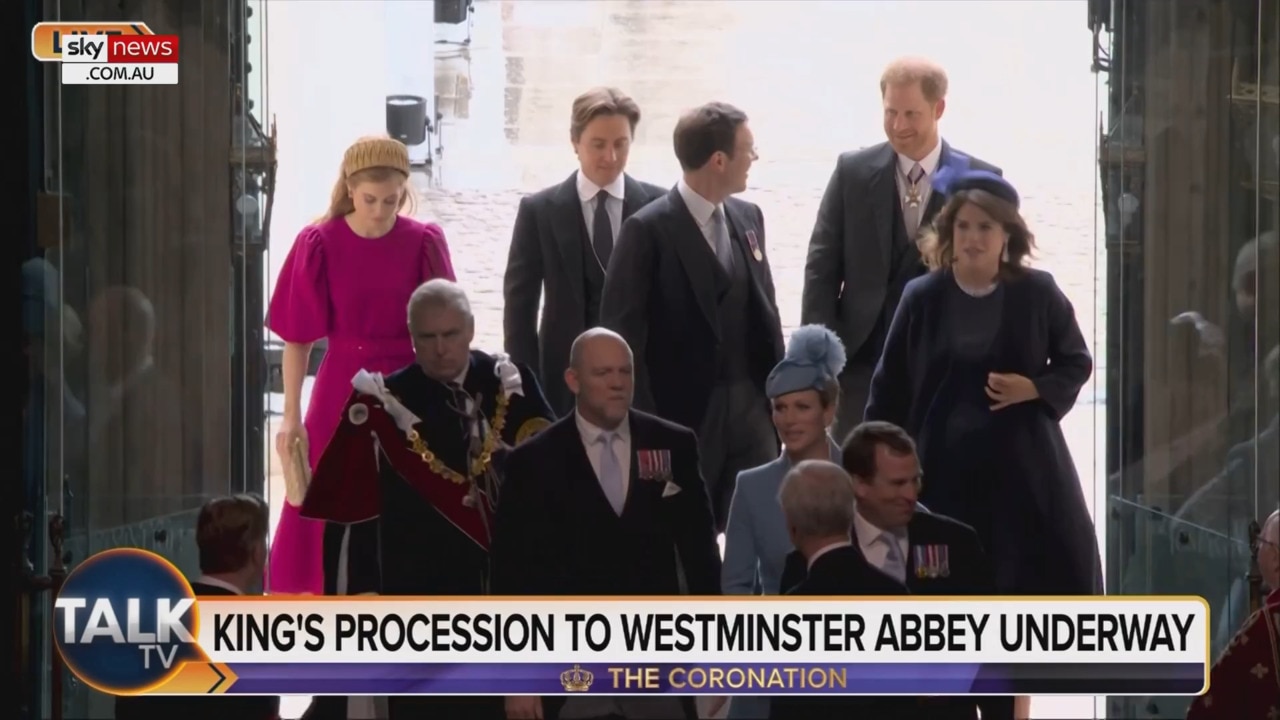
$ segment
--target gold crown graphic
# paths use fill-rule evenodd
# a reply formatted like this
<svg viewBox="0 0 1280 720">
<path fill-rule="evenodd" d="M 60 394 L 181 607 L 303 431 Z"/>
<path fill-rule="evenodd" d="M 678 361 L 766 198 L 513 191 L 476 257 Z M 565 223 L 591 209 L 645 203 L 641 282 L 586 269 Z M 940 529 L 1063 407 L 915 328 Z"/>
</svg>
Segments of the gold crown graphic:
<svg viewBox="0 0 1280 720">
<path fill-rule="evenodd" d="M 563 687 L 566 692 L 587 692 L 594 680 L 594 675 L 590 671 L 582 670 L 579 665 L 575 664 L 572 669 L 566 671 L 560 674 L 560 679 Z"/>
</svg>

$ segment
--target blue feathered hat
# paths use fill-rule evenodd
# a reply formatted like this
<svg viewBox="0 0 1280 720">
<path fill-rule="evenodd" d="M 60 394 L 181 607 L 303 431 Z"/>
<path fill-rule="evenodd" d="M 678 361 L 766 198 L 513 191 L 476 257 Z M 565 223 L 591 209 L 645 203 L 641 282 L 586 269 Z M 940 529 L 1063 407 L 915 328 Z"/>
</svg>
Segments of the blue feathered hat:
<svg viewBox="0 0 1280 720">
<path fill-rule="evenodd" d="M 948 197 L 965 190 L 977 189 L 982 190 L 1010 203 L 1017 209 L 1021 206 L 1018 192 L 1010 182 L 1000 175 L 989 171 L 972 169 L 967 166 L 955 165 L 946 165 L 937 169 L 932 178 L 931 183 L 934 191 Z"/>
<path fill-rule="evenodd" d="M 765 387 L 767 396 L 772 399 L 789 393 L 812 389 L 821 391 L 828 380 L 837 379 L 846 362 L 846 350 L 837 335 L 823 325 L 805 325 L 795 330 L 790 337 L 784 358 L 773 370 L 767 378 Z"/>
</svg>

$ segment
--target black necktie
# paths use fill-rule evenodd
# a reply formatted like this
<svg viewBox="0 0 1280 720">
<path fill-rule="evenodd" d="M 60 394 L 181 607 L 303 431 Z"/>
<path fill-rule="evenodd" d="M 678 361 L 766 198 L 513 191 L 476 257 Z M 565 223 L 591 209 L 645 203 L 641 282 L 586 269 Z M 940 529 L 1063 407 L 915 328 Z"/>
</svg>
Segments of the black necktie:
<svg viewBox="0 0 1280 720">
<path fill-rule="evenodd" d="M 603 268 L 607 269 L 613 245 L 613 237 L 612 224 L 607 209 L 607 200 L 609 196 L 607 191 L 601 190 L 596 197 L 596 207 L 594 216 L 592 237 L 594 250 Z"/>
</svg>

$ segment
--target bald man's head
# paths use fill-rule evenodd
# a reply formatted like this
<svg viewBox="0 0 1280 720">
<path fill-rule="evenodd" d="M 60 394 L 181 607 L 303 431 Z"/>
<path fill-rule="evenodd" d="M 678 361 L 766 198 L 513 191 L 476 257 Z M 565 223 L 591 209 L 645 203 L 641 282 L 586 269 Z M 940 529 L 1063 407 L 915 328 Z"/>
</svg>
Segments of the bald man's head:
<svg viewBox="0 0 1280 720">
<path fill-rule="evenodd" d="M 613 343 L 625 349 L 627 355 L 631 356 L 631 351 L 626 341 L 617 333 L 604 327 L 595 327 L 586 330 L 577 337 L 571 345 L 570 354 L 570 368 L 576 368 L 581 364 L 584 353 L 588 352 L 588 348 L 596 346 L 602 343 Z"/>
<path fill-rule="evenodd" d="M 570 366 L 565 373 L 566 384 L 575 396 L 577 410 L 585 420 L 604 429 L 613 430 L 625 420 L 633 399 L 634 388 L 632 351 L 624 339 L 616 333 L 604 328 L 592 328 L 581 334 L 572 344 L 570 354 Z"/>
<path fill-rule="evenodd" d="M 1262 527 L 1259 538 L 1258 563 L 1264 584 L 1271 590 L 1280 589 L 1280 510 L 1276 510 L 1267 518 Z"/>
</svg>

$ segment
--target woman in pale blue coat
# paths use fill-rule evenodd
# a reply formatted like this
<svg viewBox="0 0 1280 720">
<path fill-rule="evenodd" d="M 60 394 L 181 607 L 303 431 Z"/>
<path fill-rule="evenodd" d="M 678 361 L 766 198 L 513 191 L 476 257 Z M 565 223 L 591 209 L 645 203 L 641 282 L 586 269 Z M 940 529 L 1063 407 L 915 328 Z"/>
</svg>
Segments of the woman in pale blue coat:
<svg viewBox="0 0 1280 720">
<path fill-rule="evenodd" d="M 772 420 L 784 447 L 779 457 L 765 465 L 739 472 L 728 515 L 722 569 L 722 590 L 724 594 L 779 594 L 788 588 L 779 588 L 786 557 L 793 549 L 778 497 L 782 479 L 794 464 L 812 458 L 840 463 L 840 449 L 828 433 L 837 413 L 839 397 L 839 374 L 845 365 L 846 353 L 838 337 L 822 325 L 806 325 L 792 332 L 784 358 L 766 379 L 766 393 L 772 403 Z M 767 718 L 769 709 L 768 697 L 736 696 L 731 701 L 728 718 Z"/>
<path fill-rule="evenodd" d="M 779 594 L 787 589 L 779 587 L 786 556 L 793 549 L 778 499 L 781 481 L 793 464 L 810 458 L 840 462 L 840 449 L 827 432 L 835 418 L 839 397 L 839 374 L 845 363 L 845 351 L 838 337 L 822 325 L 809 325 L 797 329 L 790 338 L 784 358 L 767 378 L 765 390 L 772 404 L 772 419 L 783 445 L 781 456 L 767 464 L 739 473 L 728 516 L 722 571 L 722 589 L 725 594 Z"/>
</svg>

